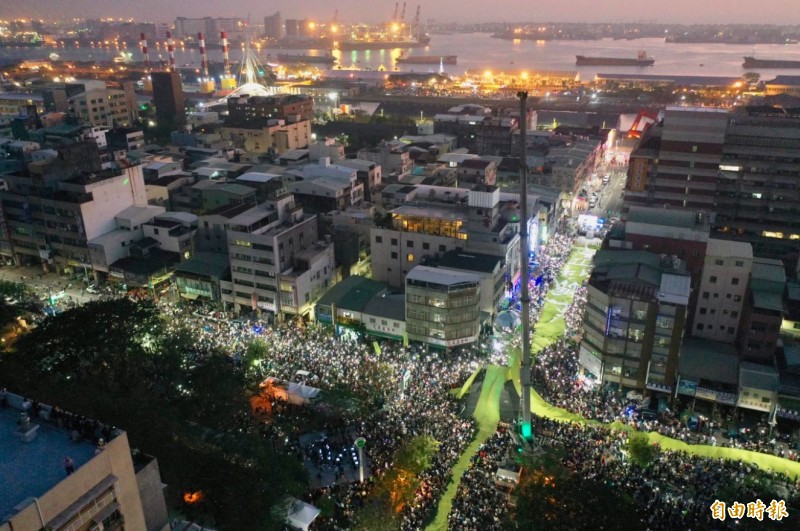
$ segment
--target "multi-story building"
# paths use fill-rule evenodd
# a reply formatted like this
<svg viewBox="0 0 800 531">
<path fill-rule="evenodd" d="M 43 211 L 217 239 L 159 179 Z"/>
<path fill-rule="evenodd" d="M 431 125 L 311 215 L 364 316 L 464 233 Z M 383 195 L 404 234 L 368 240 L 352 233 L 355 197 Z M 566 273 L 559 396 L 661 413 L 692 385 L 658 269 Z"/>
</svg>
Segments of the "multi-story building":
<svg viewBox="0 0 800 531">
<path fill-rule="evenodd" d="M 715 209 L 714 237 L 751 242 L 754 255 L 795 261 L 800 250 L 800 188 L 797 183 L 800 178 L 800 112 L 768 107 L 747 107 L 738 109 L 730 115 L 722 157 L 717 173 L 717 193 Z"/>
<path fill-rule="evenodd" d="M 752 248 L 749 243 L 714 239 L 709 239 L 693 324 L 691 336 L 726 343 L 736 343 L 753 262 Z"/>
<path fill-rule="evenodd" d="M 738 340 L 739 350 L 743 360 L 767 364 L 773 363 L 778 345 L 785 305 L 783 299 L 786 286 L 786 274 L 783 264 L 780 260 L 761 258 L 754 258 L 746 296 L 744 302 Z"/>
<path fill-rule="evenodd" d="M 272 15 L 264 17 L 264 33 L 267 38 L 277 40 L 282 39 L 285 35 L 285 30 L 281 13 L 278 11 Z"/>
<path fill-rule="evenodd" d="M 687 107 L 667 107 L 662 126 L 651 126 L 643 136 L 640 146 L 631 153 L 625 195 L 625 206 L 636 205 L 691 209 L 709 214 L 714 211 L 716 187 L 728 120 L 728 112 L 722 109 Z"/>
<path fill-rule="evenodd" d="M 115 215 L 133 205 L 144 206 L 148 203 L 140 165 L 132 165 L 101 167 L 96 143 L 81 143 L 62 147 L 54 156 L 28 164 L 26 170 L 4 176 L 9 190 L 0 191 L 0 204 L 2 208 L 0 227 L 0 252 L 13 257 L 17 263 L 41 264 L 46 268 L 53 266 L 60 268 L 82 267 L 88 269 L 92 267 L 88 245 L 89 241 L 116 228 Z"/>
<path fill-rule="evenodd" d="M 217 37 L 221 31 L 225 31 L 230 35 L 243 29 L 247 24 L 244 19 L 236 18 L 208 17 L 199 18 L 183 17 L 177 17 L 174 24 L 176 36 L 189 40 L 195 40 L 198 33 L 204 33 L 206 39 L 213 39 Z"/>
<path fill-rule="evenodd" d="M 283 195 L 255 206 L 242 204 L 223 207 L 200 218 L 197 247 L 205 251 L 227 253 L 230 260 L 231 282 L 224 281 L 220 284 L 223 302 L 239 310 L 249 308 L 262 310 L 278 316 L 289 315 L 307 316 L 313 304 L 335 279 L 334 245 L 318 236 L 316 216 L 304 214 L 303 209 L 295 204 L 294 198 L 285 190 Z"/>
<path fill-rule="evenodd" d="M 47 404 L 38 404 L 38 416 L 34 416 L 26 398 L 10 392 L 3 395 L 6 402 L 0 412 L 0 467 L 5 473 L 0 488 L 0 531 L 38 531 L 44 529 L 59 531 L 82 529 L 165 531 L 169 529 L 167 510 L 157 460 L 139 454 L 133 459 L 126 432 L 115 428 L 100 447 L 98 441 L 75 437 L 57 422 L 55 408 Z"/>
<path fill-rule="evenodd" d="M 645 389 L 670 393 L 673 389 L 689 299 L 690 279 L 682 262 L 643 251 L 621 251 L 602 250 L 595 254 L 593 271 L 588 284 L 588 298 L 584 318 L 584 334 L 580 345 L 579 362 L 582 368 L 600 381 L 618 384 L 624 388 Z"/>
<path fill-rule="evenodd" d="M 314 213 L 325 213 L 344 210 L 350 206 L 356 206 L 363 202 L 365 185 L 358 179 L 358 170 L 351 165 L 331 164 L 330 160 L 326 157 L 321 159 L 319 164 L 309 164 L 287 172 L 294 180 L 287 183 L 288 188 L 303 207 Z M 362 179 L 368 181 L 368 173 Z"/>
<path fill-rule="evenodd" d="M 153 97 L 153 102 L 156 108 L 156 114 L 157 122 L 161 125 L 171 125 L 178 126 L 185 123 L 185 100 L 183 92 L 181 79 L 178 72 L 152 72 L 150 75 L 152 81 Z"/>
<path fill-rule="evenodd" d="M 69 112 L 84 122 L 93 126 L 105 126 L 111 128 L 132 126 L 136 117 L 136 97 L 132 82 L 127 82 L 119 89 L 107 88 L 104 81 L 88 81 L 83 83 L 86 87 L 86 91 L 73 95 L 69 100 Z"/>
<path fill-rule="evenodd" d="M 283 119 L 289 121 L 309 120 L 313 118 L 313 99 L 307 96 L 284 94 L 279 94 L 274 96 L 244 96 L 227 99 L 228 111 L 227 124 L 234 125 L 241 125 L 273 119 Z"/>
<path fill-rule="evenodd" d="M 219 129 L 223 140 L 229 141 L 238 149 L 250 152 L 266 152 L 271 151 L 278 155 L 287 151 L 301 148 L 309 145 L 311 137 L 311 124 L 310 120 L 292 121 L 280 119 L 268 119 L 261 125 L 254 124 L 238 126 L 226 125 Z"/>
<path fill-rule="evenodd" d="M 380 166 L 385 174 L 393 174 L 397 175 L 406 173 L 410 170 L 412 161 L 408 152 L 403 148 L 403 144 L 399 142 L 394 143 L 384 142 L 373 148 L 364 148 L 358 151 L 358 158 L 362 160 L 366 160 L 374 162 Z"/>
<path fill-rule="evenodd" d="M 478 340 L 481 329 L 480 293 L 481 289 L 481 280 L 479 276 L 465 272 L 447 271 L 437 268 L 416 265 L 405 277 L 406 301 L 406 329 L 409 341 L 418 341 L 437 347 L 447 349 L 461 345 L 473 343 Z"/>
</svg>

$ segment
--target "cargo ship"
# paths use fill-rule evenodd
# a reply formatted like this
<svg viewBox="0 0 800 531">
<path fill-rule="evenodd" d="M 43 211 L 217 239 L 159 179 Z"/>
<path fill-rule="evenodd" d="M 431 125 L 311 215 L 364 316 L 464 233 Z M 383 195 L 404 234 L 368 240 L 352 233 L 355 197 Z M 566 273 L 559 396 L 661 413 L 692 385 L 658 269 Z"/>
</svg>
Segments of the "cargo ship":
<svg viewBox="0 0 800 531">
<path fill-rule="evenodd" d="M 298 64 L 318 64 L 331 65 L 335 62 L 335 58 L 330 55 L 315 56 L 302 54 L 288 54 L 278 53 L 276 56 L 277 61 L 281 63 Z"/>
<path fill-rule="evenodd" d="M 37 33 L 22 33 L 9 37 L 0 38 L 0 48 L 13 47 L 41 47 L 46 43 Z"/>
<path fill-rule="evenodd" d="M 655 59 L 647 56 L 646 52 L 641 51 L 636 58 L 624 58 L 602 57 L 591 57 L 580 55 L 576 55 L 576 65 L 581 66 L 653 66 Z"/>
<path fill-rule="evenodd" d="M 418 37 L 399 40 L 362 39 L 334 42 L 334 48 L 343 51 L 379 50 L 384 49 L 410 48 L 425 47 L 430 43 L 431 38 L 427 35 L 419 35 Z"/>
<path fill-rule="evenodd" d="M 742 66 L 744 68 L 763 68 L 786 69 L 791 69 L 793 68 L 800 69 L 800 60 L 787 60 L 765 59 L 760 59 L 750 56 L 745 56 Z"/>
<path fill-rule="evenodd" d="M 443 64 L 446 65 L 457 65 L 457 55 L 431 56 L 411 56 L 401 56 L 395 61 L 399 64 L 410 64 L 433 65 Z"/>
</svg>

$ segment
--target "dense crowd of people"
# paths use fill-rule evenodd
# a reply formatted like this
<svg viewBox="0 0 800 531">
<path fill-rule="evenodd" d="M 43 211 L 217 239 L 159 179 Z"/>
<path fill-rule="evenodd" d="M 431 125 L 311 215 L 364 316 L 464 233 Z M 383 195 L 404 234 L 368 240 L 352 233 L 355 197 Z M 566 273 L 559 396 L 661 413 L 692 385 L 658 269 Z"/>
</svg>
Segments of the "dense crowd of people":
<svg viewBox="0 0 800 531">
<path fill-rule="evenodd" d="M 724 497 L 732 501 L 748 502 L 773 496 L 785 499 L 787 506 L 796 506 L 800 489 L 800 479 L 792 479 L 783 474 L 765 472 L 755 466 L 732 460 L 706 458 L 679 452 L 659 451 L 652 462 L 642 467 L 634 464 L 626 455 L 627 433 L 602 427 L 573 423 L 562 423 L 540 417 L 535 430 L 547 440 L 557 442 L 564 452 L 561 464 L 573 473 L 587 479 L 603 482 L 610 487 L 627 491 L 644 510 L 647 528 L 655 530 L 693 529 L 699 526 L 703 528 L 737 529 L 742 523 L 732 519 L 725 522 L 712 521 L 710 507 L 717 498 Z"/>
<path fill-rule="evenodd" d="M 507 456 L 512 440 L 508 426 L 503 425 L 490 438 L 479 447 L 478 451 L 471 459 L 470 465 L 463 475 L 448 518 L 448 529 L 455 531 L 501 531 L 506 521 L 508 491 L 512 485 L 503 485 L 503 479 L 497 477 L 497 472 L 508 460 Z"/>
</svg>

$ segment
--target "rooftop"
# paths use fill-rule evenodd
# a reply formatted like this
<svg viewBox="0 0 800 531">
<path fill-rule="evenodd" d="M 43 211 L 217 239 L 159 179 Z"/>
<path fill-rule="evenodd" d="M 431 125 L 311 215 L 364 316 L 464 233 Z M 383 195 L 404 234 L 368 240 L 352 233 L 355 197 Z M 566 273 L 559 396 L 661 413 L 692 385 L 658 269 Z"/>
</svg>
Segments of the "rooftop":
<svg viewBox="0 0 800 531">
<path fill-rule="evenodd" d="M 432 218 L 454 221 L 460 220 L 466 222 L 466 215 L 447 206 L 429 206 L 407 205 L 403 205 L 391 211 L 392 215 Z"/>
<path fill-rule="evenodd" d="M 683 379 L 707 380 L 729 385 L 736 385 L 739 377 L 739 363 L 736 347 L 730 344 L 695 338 L 684 338 L 679 363 L 679 373 Z"/>
<path fill-rule="evenodd" d="M 465 252 L 465 251 L 454 250 L 445 253 L 438 262 L 439 267 L 487 273 L 492 273 L 502 259 L 501 257 L 486 254 Z"/>
<path fill-rule="evenodd" d="M 67 430 L 45 421 L 31 419 L 32 423 L 39 425 L 36 438 L 28 443 L 21 442 L 15 433 L 20 410 L 11 407 L 0 409 L 0 479 L 0 523 L 15 512 L 14 507 L 30 497 L 40 497 L 66 477 L 63 461 L 67 457 L 71 457 L 77 469 L 93 458 L 95 454 L 95 445 L 83 439 L 77 442 L 71 441 Z"/>
<path fill-rule="evenodd" d="M 406 277 L 406 280 L 425 282 L 445 286 L 451 286 L 463 283 L 479 283 L 481 278 L 473 274 L 439 269 L 434 267 L 424 266 L 416 266 L 410 270 Z"/>
<path fill-rule="evenodd" d="M 764 390 L 776 391 L 778 387 L 778 377 L 776 369 L 772 366 L 760 365 L 755 363 L 742 361 L 740 365 L 739 378 L 741 387 L 746 387 Z"/>
<path fill-rule="evenodd" d="M 337 284 L 321 297 L 317 304 L 324 306 L 334 305 L 338 308 L 358 312 L 362 312 L 371 299 L 386 288 L 382 283 L 360 276 L 350 276 Z"/>
<path fill-rule="evenodd" d="M 220 278 L 224 278 L 230 267 L 229 256 L 221 253 L 199 252 L 188 260 L 179 263 L 175 265 L 175 269 L 176 273 L 182 272 L 191 274 L 215 277 Z"/>
<path fill-rule="evenodd" d="M 753 259 L 752 247 L 750 243 L 729 240 L 713 239 L 708 240 L 706 256 L 713 257 L 733 258 L 731 257 Z"/>
<path fill-rule="evenodd" d="M 384 290 L 371 298 L 364 308 L 362 312 L 377 317 L 391 319 L 397 321 L 405 321 L 405 298 L 404 294 L 393 294 Z"/>
<path fill-rule="evenodd" d="M 697 220 L 696 216 L 693 212 L 670 209 L 631 206 L 626 218 L 628 222 L 677 227 L 686 228 L 694 228 L 697 224 Z"/>
<path fill-rule="evenodd" d="M 237 181 L 248 182 L 264 183 L 280 177 L 279 175 L 275 174 L 264 173 L 258 172 L 248 172 L 236 178 Z"/>
</svg>

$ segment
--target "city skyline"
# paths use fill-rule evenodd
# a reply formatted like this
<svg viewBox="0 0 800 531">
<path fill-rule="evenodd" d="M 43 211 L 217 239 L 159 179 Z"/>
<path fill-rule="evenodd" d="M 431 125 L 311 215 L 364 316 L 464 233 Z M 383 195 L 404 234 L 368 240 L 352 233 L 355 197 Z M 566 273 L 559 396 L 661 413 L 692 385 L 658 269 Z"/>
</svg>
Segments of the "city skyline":
<svg viewBox="0 0 800 531">
<path fill-rule="evenodd" d="M 712 23 L 799 24 L 800 18 L 794 0 L 772 0 L 761 4 L 755 13 L 751 2 L 744 0 L 703 0 L 699 2 L 677 0 L 659 5 L 656 13 L 651 5 L 620 0 L 608 0 L 600 4 L 589 0 L 542 0 L 534 6 L 521 0 L 505 1 L 498 4 L 445 0 L 434 4 L 422 2 L 407 2 L 405 20 L 412 20 L 418 3 L 422 8 L 422 20 L 434 19 L 438 22 L 472 23 L 513 21 L 580 22 L 610 22 Z M 69 0 L 55 4 L 49 0 L 7 0 L 0 9 L 0 18 L 15 18 L 26 17 L 52 19 L 62 17 L 74 18 L 119 17 L 160 22 L 172 21 L 176 17 L 228 16 L 251 17 L 251 23 L 260 25 L 264 16 L 279 10 L 285 18 L 308 18 L 323 21 L 332 19 L 336 9 L 341 22 L 367 22 L 374 23 L 390 20 L 395 7 L 392 1 L 378 2 L 368 11 L 363 10 L 363 2 L 352 0 L 341 0 L 331 3 L 320 0 L 308 0 L 303 7 L 290 6 L 277 2 L 258 2 L 254 0 L 240 0 L 224 4 L 209 0 L 198 0 L 188 9 L 186 3 L 173 0 L 141 0 L 134 5 L 120 0 Z"/>
</svg>

